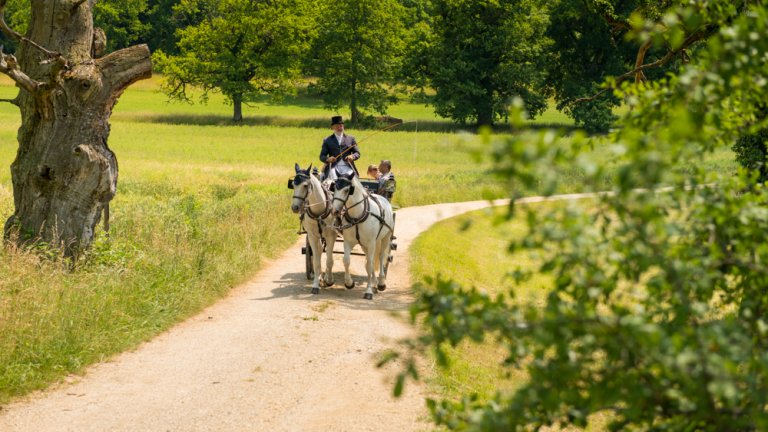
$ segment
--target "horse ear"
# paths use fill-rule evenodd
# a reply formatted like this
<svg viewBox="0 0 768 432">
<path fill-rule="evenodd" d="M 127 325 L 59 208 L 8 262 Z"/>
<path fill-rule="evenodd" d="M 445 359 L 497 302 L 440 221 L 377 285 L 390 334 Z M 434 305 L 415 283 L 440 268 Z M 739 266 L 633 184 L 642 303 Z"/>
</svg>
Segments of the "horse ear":
<svg viewBox="0 0 768 432">
<path fill-rule="evenodd" d="M 311 172 L 312 164 L 311 162 L 310 164 L 306 170 L 308 173 Z"/>
<path fill-rule="evenodd" d="M 300 167 L 298 163 L 295 163 L 295 170 L 297 174 L 300 170 Z"/>
</svg>

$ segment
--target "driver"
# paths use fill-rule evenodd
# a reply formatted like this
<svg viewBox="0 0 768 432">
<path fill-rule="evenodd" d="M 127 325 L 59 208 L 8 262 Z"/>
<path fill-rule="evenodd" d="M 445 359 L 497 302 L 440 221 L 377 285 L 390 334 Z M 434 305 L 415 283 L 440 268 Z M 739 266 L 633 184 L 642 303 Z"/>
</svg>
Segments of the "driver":
<svg viewBox="0 0 768 432">
<path fill-rule="evenodd" d="M 331 127 L 334 133 L 323 140 L 322 147 L 319 159 L 326 164 L 323 171 L 323 178 L 335 180 L 340 175 L 347 175 L 353 172 L 359 177 L 359 173 L 354 163 L 354 161 L 360 158 L 360 153 L 355 139 L 353 136 L 345 134 L 342 116 L 333 116 L 331 120 Z"/>
</svg>

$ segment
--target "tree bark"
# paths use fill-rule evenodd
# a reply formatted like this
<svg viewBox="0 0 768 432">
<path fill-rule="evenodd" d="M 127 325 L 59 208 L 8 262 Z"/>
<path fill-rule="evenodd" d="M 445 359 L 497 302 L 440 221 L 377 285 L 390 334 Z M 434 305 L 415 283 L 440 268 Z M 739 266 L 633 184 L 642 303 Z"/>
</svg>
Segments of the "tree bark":
<svg viewBox="0 0 768 432">
<path fill-rule="evenodd" d="M 243 97 L 241 93 L 237 93 L 232 96 L 233 106 L 233 121 L 238 122 L 243 121 L 242 106 Z"/>
<path fill-rule="evenodd" d="M 356 82 L 353 82 L 351 89 L 350 108 L 351 116 L 350 120 L 352 124 L 358 124 L 360 120 L 360 113 L 358 108 L 357 97 L 357 89 Z"/>
<path fill-rule="evenodd" d="M 93 27 L 92 8 L 96 0 L 32 0 L 32 17 L 27 36 L 20 41 L 18 65 L 11 56 L 5 56 L 5 69 L 0 63 L 0 71 L 12 77 L 22 89 L 15 101 L 21 110 L 22 122 L 18 135 L 19 145 L 16 158 L 11 167 L 15 210 L 4 225 L 6 238 L 18 232 L 17 242 L 24 243 L 41 241 L 63 250 L 67 256 L 73 256 L 90 245 L 103 210 L 116 193 L 118 170 L 116 155 L 107 146 L 110 127 L 108 122 L 117 99 L 132 82 L 151 77 L 150 51 L 146 45 L 133 46 L 95 59 L 104 43 L 103 33 Z"/>
</svg>

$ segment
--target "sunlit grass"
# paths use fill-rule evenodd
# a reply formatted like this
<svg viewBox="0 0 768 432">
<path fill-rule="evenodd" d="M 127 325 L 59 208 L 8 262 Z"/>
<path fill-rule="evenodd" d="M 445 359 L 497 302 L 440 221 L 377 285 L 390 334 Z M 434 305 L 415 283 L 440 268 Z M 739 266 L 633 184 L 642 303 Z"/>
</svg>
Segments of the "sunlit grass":
<svg viewBox="0 0 768 432">
<path fill-rule="evenodd" d="M 517 212 L 517 216 L 508 221 L 506 217 L 507 207 L 497 207 L 465 214 L 437 223 L 415 240 L 410 250 L 412 280 L 418 290 L 431 290 L 430 286 L 424 282 L 427 277 L 433 278 L 439 275 L 443 279 L 452 280 L 462 287 L 479 289 L 492 297 L 503 294 L 508 302 L 543 307 L 552 286 L 552 276 L 537 274 L 540 261 L 535 252 L 525 251 L 510 253 L 508 247 L 511 241 L 520 239 L 529 231 L 523 211 Z M 507 347 L 500 345 L 489 332 L 482 343 L 464 341 L 454 348 L 447 347 L 450 368 L 435 368 L 427 373 L 429 398 L 457 401 L 466 396 L 475 394 L 479 401 L 488 401 L 498 392 L 509 394 L 526 384 L 528 376 L 523 368 L 512 368 L 504 364 Z M 586 200 L 576 203 L 552 202 L 545 203 L 519 204 L 537 212 L 551 211 L 555 206 L 574 205 L 589 208 L 593 201 Z M 605 431 L 610 418 L 604 412 L 591 416 L 588 431 Z M 510 273 L 518 269 L 534 272 L 530 279 L 519 285 L 513 284 Z M 548 431 L 576 429 L 545 428 Z"/>
<path fill-rule="evenodd" d="M 474 287 L 485 292 L 492 297 L 498 294 L 514 295 L 514 301 L 542 304 L 549 279 L 538 275 L 523 286 L 515 287 L 508 274 L 518 267 L 531 269 L 536 265 L 533 257 L 523 253 L 509 254 L 507 248 L 510 240 L 524 235 L 527 228 L 524 219 L 515 219 L 498 225 L 494 223 L 507 208 L 495 208 L 470 213 L 442 221 L 418 237 L 410 249 L 412 278 L 420 289 L 430 289 L 421 282 L 428 276 L 433 277 L 437 275 L 454 281 L 464 287 Z M 461 396 L 476 393 L 483 401 L 494 395 L 496 391 L 512 391 L 526 381 L 526 375 L 521 371 L 515 371 L 507 377 L 508 370 L 501 366 L 504 356 L 504 348 L 495 344 L 492 335 L 488 335 L 488 341 L 483 344 L 464 343 L 455 349 L 449 350 L 451 363 L 450 369 L 437 370 L 431 382 L 431 392 L 439 397 L 458 400 Z M 530 204 L 539 207 L 552 204 Z"/>
<path fill-rule="evenodd" d="M 299 221 L 289 209 L 290 193 L 285 186 L 295 163 L 318 165 L 321 140 L 330 133 L 327 111 L 305 105 L 269 106 L 283 121 L 234 125 L 227 121 L 230 108 L 213 98 L 209 105 L 168 104 L 154 82 L 141 82 L 127 90 L 115 108 L 111 123 L 110 148 L 116 153 L 120 169 L 117 195 L 110 205 L 112 227 L 108 238 L 99 226 L 92 253 L 72 271 L 66 271 L 61 263 L 10 247 L 0 248 L 0 403 L 43 387 L 88 365 L 129 349 L 202 309 L 254 274 L 265 260 L 299 239 L 295 233 Z M 480 145 L 471 135 L 459 139 L 454 133 L 399 131 L 376 133 L 376 129 L 358 130 L 348 130 L 359 137 L 363 166 L 384 159 L 392 159 L 399 184 L 394 203 L 399 206 L 479 199 L 488 192 L 500 197 L 507 193 L 485 174 L 490 165 L 471 162 L 466 149 Z M 21 120 L 17 106 L 0 102 L 0 167 L 0 218 L 3 223 L 14 211 L 9 167 L 17 154 L 16 134 Z M 18 90 L 5 79 L 0 86 L 0 98 L 13 98 Z M 320 119 L 321 126 L 290 120 L 303 117 Z M 192 122 L 172 123 L 157 116 L 179 116 Z M 199 116 L 212 116 L 216 121 L 195 123 Z"/>
</svg>

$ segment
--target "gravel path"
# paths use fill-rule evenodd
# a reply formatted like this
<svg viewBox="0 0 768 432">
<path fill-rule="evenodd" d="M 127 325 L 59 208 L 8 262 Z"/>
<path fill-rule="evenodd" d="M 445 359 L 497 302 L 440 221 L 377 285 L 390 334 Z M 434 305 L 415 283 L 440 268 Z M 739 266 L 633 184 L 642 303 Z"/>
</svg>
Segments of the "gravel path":
<svg viewBox="0 0 768 432">
<path fill-rule="evenodd" d="M 402 398 L 391 397 L 396 366 L 376 369 L 376 355 L 413 331 L 404 319 L 411 297 L 407 255 L 412 240 L 436 221 L 490 205 L 487 201 L 470 202 L 398 209 L 396 230 L 398 249 L 389 270 L 388 289 L 370 301 L 362 300 L 363 257 L 353 257 L 353 276 L 359 287 L 348 291 L 343 288 L 343 266 L 339 253 L 334 263 L 336 285 L 314 296 L 309 293 L 312 284 L 304 277 L 303 237 L 280 257 L 269 262 L 251 281 L 234 289 L 228 297 L 135 350 L 89 368 L 85 375 L 0 409 L 0 432 L 90 431 L 412 431 L 429 430 L 422 386 L 408 385 Z"/>
</svg>

